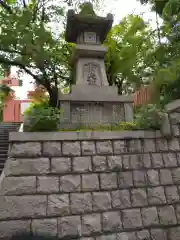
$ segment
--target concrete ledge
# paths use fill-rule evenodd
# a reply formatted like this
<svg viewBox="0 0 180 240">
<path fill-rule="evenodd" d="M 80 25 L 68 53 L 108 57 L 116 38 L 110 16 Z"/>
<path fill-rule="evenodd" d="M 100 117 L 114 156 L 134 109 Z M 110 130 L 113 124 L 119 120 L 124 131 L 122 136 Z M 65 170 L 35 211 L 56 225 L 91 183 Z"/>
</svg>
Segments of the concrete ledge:
<svg viewBox="0 0 180 240">
<path fill-rule="evenodd" d="M 89 45 L 81 44 L 77 44 L 75 48 L 74 55 L 74 60 L 80 57 L 85 57 L 85 58 L 89 57 L 104 58 L 105 55 L 107 51 L 107 48 L 101 45 Z"/>
<path fill-rule="evenodd" d="M 131 95 L 118 95 L 117 93 L 117 89 L 116 87 L 108 86 L 104 86 L 100 87 L 96 86 L 88 86 L 88 89 L 86 84 L 81 84 L 83 85 L 78 84 L 80 85 L 72 85 L 72 91 L 68 94 L 62 94 L 59 90 L 59 97 L 60 101 L 71 101 L 90 102 L 90 103 L 95 102 L 99 102 L 110 103 L 108 102 L 114 103 L 112 102 L 119 103 L 133 103 L 133 99 Z"/>
<path fill-rule="evenodd" d="M 180 99 L 178 99 L 166 105 L 166 109 L 168 113 L 169 111 L 169 113 L 174 111 L 179 108 L 180 108 Z"/>
<path fill-rule="evenodd" d="M 47 141 L 61 141 L 68 140 L 66 141 L 85 140 L 103 140 L 124 139 L 131 139 L 150 138 L 155 138 L 156 136 L 160 137 L 164 137 L 158 132 L 160 131 L 145 131 L 137 130 L 135 131 L 107 131 L 101 132 L 97 131 L 79 132 L 42 132 L 44 133 L 38 132 L 34 132 L 30 133 L 26 132 L 16 132 L 10 133 L 9 137 L 9 141 L 12 142 L 28 142 Z"/>
</svg>

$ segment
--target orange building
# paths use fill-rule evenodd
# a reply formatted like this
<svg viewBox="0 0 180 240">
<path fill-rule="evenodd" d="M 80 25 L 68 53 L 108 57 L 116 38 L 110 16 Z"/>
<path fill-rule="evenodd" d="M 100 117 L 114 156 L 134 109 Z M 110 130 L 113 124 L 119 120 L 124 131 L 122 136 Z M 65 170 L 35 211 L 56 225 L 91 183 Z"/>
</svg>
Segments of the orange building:
<svg viewBox="0 0 180 240">
<path fill-rule="evenodd" d="M 22 115 L 25 109 L 28 107 L 32 100 L 31 99 L 27 99 L 23 100 L 16 99 L 16 98 L 15 94 L 13 97 L 7 97 L 7 99 L 4 104 L 3 117 L 3 122 L 22 122 L 23 120 Z M 22 81 L 17 79 L 18 78 L 10 74 L 10 72 L 6 71 L 2 80 L 1 79 L 1 84 L 4 84 L 9 86 L 10 87 L 21 87 L 22 85 Z"/>
</svg>

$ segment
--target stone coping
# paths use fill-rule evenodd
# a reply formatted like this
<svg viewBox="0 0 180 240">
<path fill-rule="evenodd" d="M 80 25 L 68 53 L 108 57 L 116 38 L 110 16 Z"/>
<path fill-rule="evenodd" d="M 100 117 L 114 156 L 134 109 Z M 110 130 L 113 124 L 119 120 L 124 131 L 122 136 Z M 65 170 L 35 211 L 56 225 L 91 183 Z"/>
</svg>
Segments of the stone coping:
<svg viewBox="0 0 180 240">
<path fill-rule="evenodd" d="M 117 93 L 117 89 L 111 86 L 105 86 L 99 87 L 95 86 L 89 86 L 82 84 L 81 86 L 80 84 L 78 85 L 72 86 L 72 91 L 68 94 L 62 94 L 59 90 L 59 98 L 61 102 L 64 101 L 70 101 L 83 102 L 88 102 L 92 103 L 94 102 L 113 103 L 132 103 L 133 101 L 132 95 L 125 96 L 123 95 L 118 95 Z"/>
<path fill-rule="evenodd" d="M 180 108 L 180 99 L 178 99 L 166 105 L 166 108 L 167 112 L 170 112 L 168 113 L 173 112 L 177 109 Z"/>
<path fill-rule="evenodd" d="M 9 135 L 9 141 L 12 142 L 28 142 L 47 141 L 62 141 L 89 140 L 103 140 L 124 139 L 139 139 L 146 138 L 150 139 L 158 137 L 163 137 L 160 131 L 152 131 L 136 130 L 134 131 L 102 131 L 104 132 L 96 131 L 75 132 L 30 132 L 11 132 Z"/>
</svg>

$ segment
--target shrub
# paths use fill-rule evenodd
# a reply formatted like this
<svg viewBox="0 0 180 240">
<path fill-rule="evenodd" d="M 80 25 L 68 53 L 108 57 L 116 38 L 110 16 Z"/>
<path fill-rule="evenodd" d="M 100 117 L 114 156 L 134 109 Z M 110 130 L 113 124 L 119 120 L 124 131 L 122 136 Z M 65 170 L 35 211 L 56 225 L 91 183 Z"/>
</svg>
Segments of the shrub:
<svg viewBox="0 0 180 240">
<path fill-rule="evenodd" d="M 45 102 L 33 103 L 32 103 L 29 107 L 24 113 L 24 128 L 23 130 L 27 132 L 33 132 L 51 131 L 55 131 L 57 130 L 59 126 L 60 114 L 61 113 L 60 109 L 56 108 L 50 107 L 47 101 L 43 101 Z"/>
<path fill-rule="evenodd" d="M 61 129 L 58 131 L 68 131 L 66 130 L 71 131 L 118 131 L 129 130 L 133 130 L 137 129 L 136 123 L 132 122 L 119 122 L 121 123 L 113 124 L 101 124 L 87 125 L 83 125 L 76 128 L 68 129 Z"/>
<path fill-rule="evenodd" d="M 4 84 L 0 85 L 0 101 L 4 102 L 5 100 L 9 100 L 14 98 L 15 94 L 15 91 L 11 88 L 8 86 Z"/>
<path fill-rule="evenodd" d="M 143 129 L 150 129 L 159 130 L 161 126 L 162 121 L 165 115 L 165 113 L 163 109 L 154 104 L 149 104 L 146 106 L 144 106 L 138 109 L 135 114 L 135 121 L 138 128 Z"/>
</svg>

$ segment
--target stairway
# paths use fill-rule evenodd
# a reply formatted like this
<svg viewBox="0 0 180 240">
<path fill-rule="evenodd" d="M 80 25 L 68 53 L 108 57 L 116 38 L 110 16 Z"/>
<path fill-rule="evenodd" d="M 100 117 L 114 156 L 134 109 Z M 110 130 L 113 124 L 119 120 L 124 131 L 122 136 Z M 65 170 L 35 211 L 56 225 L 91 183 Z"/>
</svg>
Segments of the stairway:
<svg viewBox="0 0 180 240">
<path fill-rule="evenodd" d="M 7 158 L 9 142 L 9 132 L 17 132 L 19 130 L 20 124 L 21 123 L 0 123 L 0 176 L 2 172 L 4 167 L 5 162 Z"/>
</svg>

